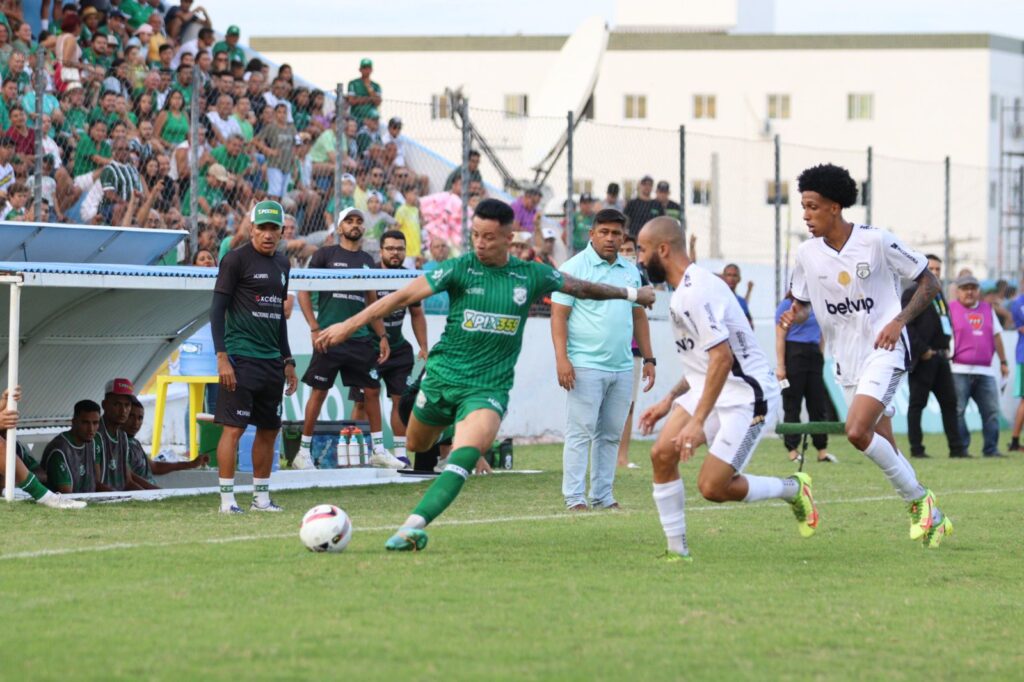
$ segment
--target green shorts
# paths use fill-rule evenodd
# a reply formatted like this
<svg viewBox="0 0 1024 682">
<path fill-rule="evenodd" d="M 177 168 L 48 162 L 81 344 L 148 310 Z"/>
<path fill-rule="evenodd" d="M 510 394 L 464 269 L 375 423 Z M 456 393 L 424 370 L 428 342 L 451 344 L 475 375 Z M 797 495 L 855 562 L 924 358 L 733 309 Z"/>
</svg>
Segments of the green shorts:
<svg viewBox="0 0 1024 682">
<path fill-rule="evenodd" d="M 433 380 L 428 375 L 423 381 L 414 403 L 413 413 L 419 422 L 431 426 L 449 426 L 461 421 L 471 412 L 481 409 L 489 409 L 504 417 L 508 403 L 508 392 L 495 389 L 472 387 L 457 387 Z"/>
<path fill-rule="evenodd" d="M 1015 389 L 1015 397 L 1024 398 L 1024 364 L 1016 364 Z"/>
</svg>

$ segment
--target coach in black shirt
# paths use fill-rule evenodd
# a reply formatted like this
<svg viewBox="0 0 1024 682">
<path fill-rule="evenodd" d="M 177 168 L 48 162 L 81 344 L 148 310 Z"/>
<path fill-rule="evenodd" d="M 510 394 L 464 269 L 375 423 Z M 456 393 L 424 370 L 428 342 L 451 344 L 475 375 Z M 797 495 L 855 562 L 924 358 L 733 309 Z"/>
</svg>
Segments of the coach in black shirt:
<svg viewBox="0 0 1024 682">
<path fill-rule="evenodd" d="M 949 345 L 952 330 L 946 301 L 941 291 L 933 301 L 932 305 L 907 324 L 911 347 L 911 360 L 909 378 L 910 397 L 907 415 L 908 431 L 912 457 L 923 458 L 927 457 L 922 439 L 921 416 L 930 394 L 934 394 L 939 404 L 944 428 L 951 457 L 968 457 L 967 453 L 960 440 L 956 414 L 956 395 L 949 360 Z M 928 253 L 928 268 L 938 279 L 941 275 L 941 259 Z M 916 289 L 915 284 L 903 293 L 902 300 L 905 307 Z"/>
</svg>

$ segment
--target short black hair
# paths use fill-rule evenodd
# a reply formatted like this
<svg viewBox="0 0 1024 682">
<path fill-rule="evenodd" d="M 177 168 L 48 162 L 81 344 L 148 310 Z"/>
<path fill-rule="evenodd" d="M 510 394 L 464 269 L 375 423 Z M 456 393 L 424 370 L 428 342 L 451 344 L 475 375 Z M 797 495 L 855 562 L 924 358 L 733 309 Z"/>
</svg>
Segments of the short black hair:
<svg viewBox="0 0 1024 682">
<path fill-rule="evenodd" d="M 798 178 L 798 189 L 801 193 L 807 191 L 813 191 L 845 208 L 849 208 L 856 203 L 858 192 L 857 183 L 846 169 L 832 164 L 822 164 L 804 170 Z"/>
<path fill-rule="evenodd" d="M 214 37 L 214 32 L 212 28 L 204 27 L 199 31 L 198 36 L 199 38 L 205 40 Z"/>
<path fill-rule="evenodd" d="M 405 234 L 398 230 L 388 230 L 383 233 L 380 238 L 380 244 L 383 245 L 385 239 L 393 239 L 400 240 L 404 243 L 406 240 Z"/>
<path fill-rule="evenodd" d="M 597 212 L 594 217 L 592 225 L 596 226 L 600 224 L 617 223 L 625 230 L 628 220 L 626 215 L 617 209 L 613 208 L 604 208 Z"/>
<path fill-rule="evenodd" d="M 130 396 L 131 407 L 136 408 L 140 408 L 144 409 L 144 407 L 140 400 L 134 395 Z"/>
<path fill-rule="evenodd" d="M 512 208 L 504 202 L 498 199 L 490 198 L 480 201 L 475 210 L 474 215 L 483 220 L 494 220 L 498 222 L 501 227 L 506 227 L 511 225 L 514 221 L 514 214 Z"/>
<path fill-rule="evenodd" d="M 632 243 L 634 247 L 638 244 L 636 238 L 632 235 L 625 233 L 623 243 Z"/>
<path fill-rule="evenodd" d="M 620 192 L 620 187 L 618 183 L 611 182 L 607 187 L 606 194 L 618 196 Z"/>
<path fill-rule="evenodd" d="M 940 263 L 943 263 L 942 259 L 938 256 L 930 253 L 925 255 L 927 261 L 928 260 L 934 260 Z"/>
<path fill-rule="evenodd" d="M 86 399 L 78 401 L 74 406 L 73 418 L 76 418 L 83 414 L 96 412 L 97 413 L 102 412 L 100 407 L 96 402 Z"/>
<path fill-rule="evenodd" d="M 471 158 L 476 157 L 480 157 L 480 152 L 476 150 L 470 150 L 469 154 L 468 152 L 468 157 Z"/>
</svg>

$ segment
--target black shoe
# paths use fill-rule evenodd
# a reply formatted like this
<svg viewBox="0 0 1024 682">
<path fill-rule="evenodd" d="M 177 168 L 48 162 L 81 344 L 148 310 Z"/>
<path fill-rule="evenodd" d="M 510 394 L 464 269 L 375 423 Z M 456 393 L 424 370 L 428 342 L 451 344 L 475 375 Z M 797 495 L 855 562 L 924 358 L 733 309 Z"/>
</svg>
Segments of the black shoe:
<svg viewBox="0 0 1024 682">
<path fill-rule="evenodd" d="M 1023 449 L 1020 443 L 1016 440 L 1012 440 L 1008 447 L 1008 452 L 1017 452 Z"/>
<path fill-rule="evenodd" d="M 923 451 L 922 452 L 916 453 L 911 452 L 911 457 L 914 458 L 930 458 L 930 455 Z"/>
<path fill-rule="evenodd" d="M 959 452 L 951 452 L 949 455 L 950 458 L 973 458 L 967 451 L 961 451 Z"/>
</svg>

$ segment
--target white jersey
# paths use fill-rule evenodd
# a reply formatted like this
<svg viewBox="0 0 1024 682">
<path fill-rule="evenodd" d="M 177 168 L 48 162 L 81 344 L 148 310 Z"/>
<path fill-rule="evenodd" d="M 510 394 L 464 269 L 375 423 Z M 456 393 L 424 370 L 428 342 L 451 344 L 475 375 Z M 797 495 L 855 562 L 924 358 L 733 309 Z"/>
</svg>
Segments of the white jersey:
<svg viewBox="0 0 1024 682">
<path fill-rule="evenodd" d="M 734 357 L 733 365 L 716 404 L 724 406 L 747 404 L 764 401 L 780 394 L 780 389 L 764 352 L 758 344 L 748 321 L 734 294 L 720 277 L 692 263 L 685 271 L 679 287 L 673 292 L 669 307 L 678 351 L 681 357 L 685 376 L 691 387 L 692 394 L 698 396 L 703 393 L 708 367 L 708 349 L 727 341 Z"/>
<path fill-rule="evenodd" d="M 797 300 L 811 305 L 828 345 L 828 354 L 835 358 L 837 378 L 842 385 L 857 384 L 868 357 L 875 352 L 874 343 L 880 331 L 901 312 L 901 278 L 916 279 L 928 265 L 925 256 L 911 249 L 888 231 L 865 225 L 854 225 L 850 237 L 839 252 L 828 246 L 823 238 L 808 239 L 798 247 L 790 285 L 793 297 Z M 905 329 L 902 335 L 902 345 L 898 343 L 893 353 L 893 363 L 896 369 L 905 370 L 909 362 L 909 342 Z"/>
</svg>

